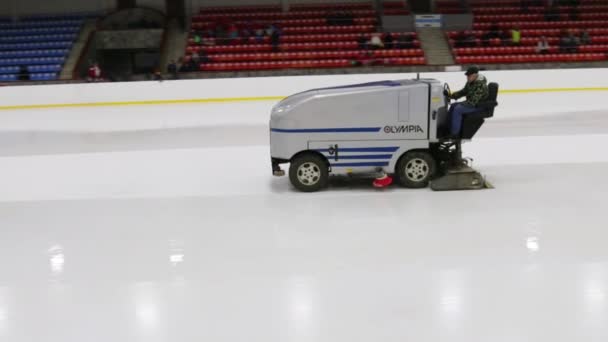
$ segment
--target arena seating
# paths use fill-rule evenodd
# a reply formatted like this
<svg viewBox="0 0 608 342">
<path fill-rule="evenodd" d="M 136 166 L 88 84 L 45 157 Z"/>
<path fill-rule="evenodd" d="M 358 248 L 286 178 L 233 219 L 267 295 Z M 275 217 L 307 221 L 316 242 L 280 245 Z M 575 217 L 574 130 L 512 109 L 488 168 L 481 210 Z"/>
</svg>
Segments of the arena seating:
<svg viewBox="0 0 608 342">
<path fill-rule="evenodd" d="M 357 65 L 416 65 L 425 64 L 425 58 L 415 32 L 401 33 L 391 33 L 395 41 L 393 48 L 375 50 L 362 48 L 361 39 L 369 40 L 378 29 L 378 16 L 369 3 L 328 4 L 324 3 L 290 5 L 290 11 L 285 12 L 278 6 L 232 7 L 210 7 L 201 9 L 199 14 L 193 17 L 190 36 L 188 40 L 184 62 L 190 61 L 191 54 L 195 53 L 205 57 L 206 61 L 200 64 L 198 70 L 213 71 L 263 70 L 293 68 L 336 68 Z M 271 25 L 279 27 L 281 32 L 278 48 L 273 47 L 270 36 L 257 37 L 253 36 L 242 37 L 244 27 L 250 31 L 265 28 Z M 405 1 L 384 1 L 384 14 L 397 15 L 405 15 L 410 13 Z M 239 36 L 228 38 L 218 38 L 206 33 L 213 32 L 217 25 L 228 26 L 234 25 L 238 28 Z M 193 38 L 197 34 L 202 37 L 202 42 L 198 45 Z M 362 60 L 368 63 L 356 64 Z M 336 21 L 332 22 L 332 18 L 337 16 Z"/>
<path fill-rule="evenodd" d="M 459 32 L 452 31 L 446 33 L 456 61 L 460 64 L 477 63 L 516 63 L 600 61 L 608 59 L 608 5 L 608 0 L 579 0 L 578 4 L 556 0 L 552 19 L 548 17 L 548 9 L 543 1 L 499 0 L 471 0 L 470 3 L 474 17 L 473 31 Z M 585 30 L 590 37 L 590 41 L 579 45 L 574 51 L 560 48 L 560 42 L 568 32 L 579 38 Z M 545 37 L 550 45 L 549 50 L 543 54 L 537 52 L 536 47 L 541 37 Z M 518 27 L 521 33 L 521 42 L 516 46 L 512 45 L 510 30 Z M 484 38 L 492 27 L 502 33 L 503 38 Z M 468 37 L 465 43 L 457 42 L 458 37 Z"/>
<path fill-rule="evenodd" d="M 27 68 L 30 80 L 56 80 L 65 61 L 87 15 L 78 15 L 52 16 L 39 16 L 22 18 L 16 22 L 5 20 L 0 21 L 0 82 L 17 81 L 22 67 Z"/>
</svg>

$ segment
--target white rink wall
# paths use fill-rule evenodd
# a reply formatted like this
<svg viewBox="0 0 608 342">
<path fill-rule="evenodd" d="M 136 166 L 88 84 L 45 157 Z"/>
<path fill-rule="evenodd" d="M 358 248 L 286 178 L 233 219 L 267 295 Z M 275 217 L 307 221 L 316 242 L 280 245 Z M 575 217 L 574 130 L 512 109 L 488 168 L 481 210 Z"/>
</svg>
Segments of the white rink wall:
<svg viewBox="0 0 608 342">
<path fill-rule="evenodd" d="M 417 74 L 356 74 L 350 75 L 307 76 L 215 79 L 172 81 L 80 84 L 47 85 L 6 87 L 0 88 L 0 106 L 21 105 L 129 101 L 164 100 L 207 98 L 276 96 L 285 96 L 301 91 L 313 88 L 347 84 L 353 82 L 364 82 L 389 79 L 415 78 Z M 585 69 L 518 71 L 494 71 L 482 72 L 491 81 L 499 82 L 503 90 L 516 89 L 598 87 L 608 87 L 608 68 L 606 69 Z M 462 72 L 444 72 L 442 73 L 422 73 L 421 77 L 436 78 L 449 83 L 454 88 L 464 85 L 465 79 Z"/>
<path fill-rule="evenodd" d="M 78 84 L 1 87 L 0 92 L 0 107 L 15 106 L 100 103 L 117 102 L 270 97 L 285 96 L 313 88 L 389 79 L 415 78 L 416 74 L 368 74 L 364 75 L 341 75 L 220 79 L 147 82 Z M 17 109 L 0 109 L 1 130 L 28 131 L 48 130 L 69 131 L 98 131 L 158 129 L 220 124 L 259 124 L 267 121 L 270 109 L 276 101 L 239 101 L 220 103 L 203 103 L 172 105 L 152 105 Z M 608 69 L 570 69 L 566 70 L 548 70 L 494 71 L 483 72 L 490 81 L 498 82 L 505 92 L 499 95 L 500 106 L 497 110 L 495 120 L 506 119 L 517 117 L 576 112 L 608 110 L 607 91 L 580 90 L 588 88 L 608 88 Z M 441 73 L 423 73 L 420 77 L 437 79 L 449 83 L 454 91 L 465 83 L 463 72 L 445 72 Z M 539 92 L 507 92 L 510 90 L 535 90 Z M 577 91 L 567 91 L 562 88 L 577 88 Z"/>
</svg>

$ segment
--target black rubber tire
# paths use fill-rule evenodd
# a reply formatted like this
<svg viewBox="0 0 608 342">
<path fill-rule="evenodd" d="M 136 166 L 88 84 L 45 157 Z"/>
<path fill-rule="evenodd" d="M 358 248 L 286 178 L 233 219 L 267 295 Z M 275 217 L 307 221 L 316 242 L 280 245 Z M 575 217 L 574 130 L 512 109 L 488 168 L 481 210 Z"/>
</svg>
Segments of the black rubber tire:
<svg viewBox="0 0 608 342">
<path fill-rule="evenodd" d="M 289 170 L 289 179 L 293 186 L 298 190 L 304 192 L 313 192 L 318 191 L 327 187 L 329 176 L 329 170 L 326 161 L 321 157 L 312 153 L 305 153 L 294 158 L 291 162 Z M 303 165 L 308 163 L 315 170 L 319 173 L 318 178 L 315 183 L 306 184 L 301 181 L 298 176 L 298 169 Z"/>
<path fill-rule="evenodd" d="M 398 182 L 401 186 L 409 188 L 424 188 L 428 186 L 429 182 L 435 174 L 437 169 L 436 162 L 430 153 L 422 151 L 412 151 L 407 153 L 401 157 L 396 167 L 395 174 Z M 411 161 L 418 164 L 419 170 L 425 171 L 426 175 L 415 174 L 411 173 L 407 174 L 406 168 Z"/>
</svg>

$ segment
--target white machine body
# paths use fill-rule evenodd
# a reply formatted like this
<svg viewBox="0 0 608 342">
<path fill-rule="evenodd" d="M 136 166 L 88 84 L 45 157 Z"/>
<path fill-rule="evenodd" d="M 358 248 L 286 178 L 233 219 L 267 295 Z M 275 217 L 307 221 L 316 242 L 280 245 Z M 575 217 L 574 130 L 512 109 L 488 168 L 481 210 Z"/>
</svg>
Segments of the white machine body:
<svg viewBox="0 0 608 342">
<path fill-rule="evenodd" d="M 381 170 L 392 174 L 400 157 L 405 153 L 412 150 L 428 150 L 430 145 L 439 141 L 439 131 L 447 124 L 446 101 L 443 95 L 443 84 L 437 80 L 431 79 L 410 80 L 386 81 L 312 90 L 292 95 L 278 103 L 272 110 L 270 122 L 270 151 L 273 165 L 289 162 L 295 156 L 303 152 L 314 152 L 323 155 L 329 163 L 331 174 L 367 173 Z"/>
</svg>

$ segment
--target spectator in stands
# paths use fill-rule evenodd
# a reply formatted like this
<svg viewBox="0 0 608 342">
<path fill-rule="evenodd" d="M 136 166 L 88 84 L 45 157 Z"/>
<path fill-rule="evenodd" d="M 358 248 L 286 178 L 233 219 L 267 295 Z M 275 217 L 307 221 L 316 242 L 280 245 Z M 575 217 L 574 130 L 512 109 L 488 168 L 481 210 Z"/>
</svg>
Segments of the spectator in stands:
<svg viewBox="0 0 608 342">
<path fill-rule="evenodd" d="M 204 39 L 203 37 L 202 44 L 204 46 L 214 46 L 216 43 L 216 39 L 213 37 L 205 37 Z"/>
<path fill-rule="evenodd" d="M 407 34 L 402 34 L 398 36 L 397 47 L 401 49 L 409 49 L 414 48 L 414 39 L 413 35 Z"/>
<path fill-rule="evenodd" d="M 206 56 L 202 50 L 200 53 L 206 57 L 201 57 L 197 54 L 198 58 L 196 61 L 192 56 L 189 58 L 186 57 L 184 62 L 181 67 L 180 66 L 179 72 L 195 72 L 200 70 L 200 65 L 205 63 L 208 62 L 208 58 Z"/>
<path fill-rule="evenodd" d="M 559 21 L 560 19 L 560 14 L 559 9 L 555 4 L 551 4 L 553 5 L 547 7 L 545 11 L 545 20 L 548 21 Z"/>
<path fill-rule="evenodd" d="M 482 35 L 481 40 L 482 45 L 485 46 L 489 46 L 492 39 L 499 39 L 501 35 L 500 30 L 500 28 L 497 23 L 493 23 L 489 30 L 489 31 Z"/>
<path fill-rule="evenodd" d="M 187 68 L 189 72 L 194 72 L 199 71 L 199 67 L 200 63 L 196 63 L 193 59 L 190 59 L 187 64 Z"/>
<path fill-rule="evenodd" d="M 384 39 L 385 47 L 388 49 L 393 49 L 394 45 L 394 36 L 389 32 L 387 32 L 384 37 Z"/>
<path fill-rule="evenodd" d="M 581 34 L 580 41 L 581 44 L 583 45 L 587 45 L 591 43 L 591 38 L 589 33 L 587 29 L 584 29 Z"/>
<path fill-rule="evenodd" d="M 102 76 L 101 78 L 102 73 L 101 69 L 98 63 L 94 62 L 89 66 L 87 76 L 88 74 L 87 81 L 90 82 L 97 82 L 102 80 Z"/>
<path fill-rule="evenodd" d="M 211 22 L 208 26 L 207 28 L 202 35 L 204 37 L 216 37 L 216 29 L 217 25 L 215 22 Z"/>
<path fill-rule="evenodd" d="M 364 34 L 360 34 L 357 40 L 358 46 L 360 50 L 364 50 L 368 49 L 368 43 L 367 45 L 368 40 L 366 38 Z"/>
<path fill-rule="evenodd" d="M 177 76 L 178 69 L 177 64 L 175 60 L 171 60 L 169 64 L 167 66 L 167 73 L 172 77 L 170 78 L 175 79 L 179 78 Z"/>
<path fill-rule="evenodd" d="M 224 25 L 225 24 L 220 23 L 216 25 L 215 30 L 215 37 L 220 41 L 217 41 L 221 44 L 222 44 L 226 43 L 226 39 L 227 35 L 226 29 Z"/>
<path fill-rule="evenodd" d="M 542 36 L 538 43 L 537 42 L 536 52 L 540 54 L 547 54 L 549 51 L 549 43 L 546 37 L 544 36 Z"/>
<path fill-rule="evenodd" d="M 455 47 L 459 48 L 470 47 L 476 47 L 477 45 L 477 41 L 476 36 L 472 32 L 462 31 L 457 34 L 458 35 L 454 38 L 455 40 Z"/>
<path fill-rule="evenodd" d="M 578 52 L 578 46 L 580 45 L 580 41 L 578 37 L 575 36 L 572 32 L 573 31 L 567 31 L 567 34 L 563 36 L 562 37 L 560 41 L 560 51 L 563 52 L 570 53 L 574 53 Z"/>
<path fill-rule="evenodd" d="M 234 24 L 230 24 L 227 31 L 227 36 L 229 44 L 233 44 L 236 43 L 239 35 L 238 27 Z"/>
<path fill-rule="evenodd" d="M 275 24 L 271 24 L 266 28 L 265 32 L 267 36 L 271 37 L 272 35 L 278 28 Z"/>
<path fill-rule="evenodd" d="M 517 46 L 519 46 L 521 43 L 521 32 L 519 28 L 520 27 L 516 27 L 511 30 L 511 44 Z"/>
<path fill-rule="evenodd" d="M 561 35 L 559 43 L 559 49 L 561 53 L 563 53 L 567 52 L 568 47 L 570 43 L 570 41 L 568 35 L 568 31 L 564 29 L 563 29 L 561 33 Z"/>
<path fill-rule="evenodd" d="M 465 42 L 467 36 L 465 31 L 459 31 L 454 38 L 454 47 L 459 48 L 467 47 L 466 46 Z"/>
<path fill-rule="evenodd" d="M 278 52 L 280 43 L 281 35 L 279 30 L 275 29 L 272 34 L 270 38 L 271 44 L 274 52 Z"/>
<path fill-rule="evenodd" d="M 193 41 L 196 45 L 200 45 L 202 44 L 202 40 L 201 36 L 199 32 L 195 32 L 193 37 Z"/>
<path fill-rule="evenodd" d="M 351 65 L 354 66 L 370 66 L 375 64 L 376 60 L 373 58 L 374 56 L 372 51 L 362 51 L 356 58 L 356 59 L 351 61 Z"/>
<path fill-rule="evenodd" d="M 490 44 L 491 39 L 492 39 L 490 34 L 489 32 L 485 32 L 481 37 L 480 41 L 482 46 L 484 47 L 488 47 Z"/>
<path fill-rule="evenodd" d="M 22 65 L 19 67 L 18 80 L 23 81 L 29 81 L 30 79 L 30 74 L 27 66 L 26 65 Z"/>
<path fill-rule="evenodd" d="M 254 33 L 256 38 L 256 42 L 259 44 L 260 44 L 264 41 L 264 37 L 265 31 L 262 25 L 256 23 Z"/>
<path fill-rule="evenodd" d="M 369 57 L 367 56 L 371 55 L 371 52 L 367 51 L 363 51 L 359 53 L 354 59 L 350 60 L 350 65 L 354 67 L 362 66 L 365 63 L 363 62 L 369 59 Z"/>
<path fill-rule="evenodd" d="M 380 49 L 384 48 L 384 42 L 382 41 L 381 34 L 379 33 L 373 33 L 369 42 L 369 46 L 373 49 Z"/>
<path fill-rule="evenodd" d="M 579 37 L 578 37 L 571 31 L 569 32 L 570 46 L 570 51 L 568 52 L 574 53 L 578 52 L 578 47 L 579 47 L 581 42 Z"/>
<path fill-rule="evenodd" d="M 200 56 L 197 50 L 194 50 L 191 55 L 191 59 L 195 64 L 199 64 L 200 62 Z"/>
<path fill-rule="evenodd" d="M 249 26 L 246 26 L 246 27 L 242 29 L 240 34 L 242 38 L 242 43 L 245 44 L 249 43 L 250 38 L 252 35 L 252 33 Z"/>
<path fill-rule="evenodd" d="M 496 38 L 500 38 L 500 35 L 501 33 L 499 25 L 497 23 L 493 23 L 490 27 L 489 30 L 490 38 L 492 39 Z"/>
<path fill-rule="evenodd" d="M 465 47 L 477 47 L 477 40 L 476 35 L 472 32 L 466 32 L 464 41 Z"/>
<path fill-rule="evenodd" d="M 179 73 L 188 72 L 191 70 L 188 70 L 189 65 L 189 61 L 187 58 L 181 57 L 180 60 L 180 66 L 178 70 Z"/>
<path fill-rule="evenodd" d="M 465 31 L 461 31 L 455 38 L 456 42 L 456 47 L 474 47 L 476 44 L 476 39 L 474 35 L 473 35 L 469 32 Z"/>
<path fill-rule="evenodd" d="M 207 54 L 205 50 L 200 50 L 199 55 L 199 64 L 206 64 L 210 62 L 210 58 Z M 197 66 L 197 71 L 198 69 L 198 64 Z"/>
<path fill-rule="evenodd" d="M 162 74 L 160 70 L 161 69 L 156 68 L 153 73 L 153 79 L 156 81 L 160 81 L 161 83 L 164 79 Z"/>
</svg>

